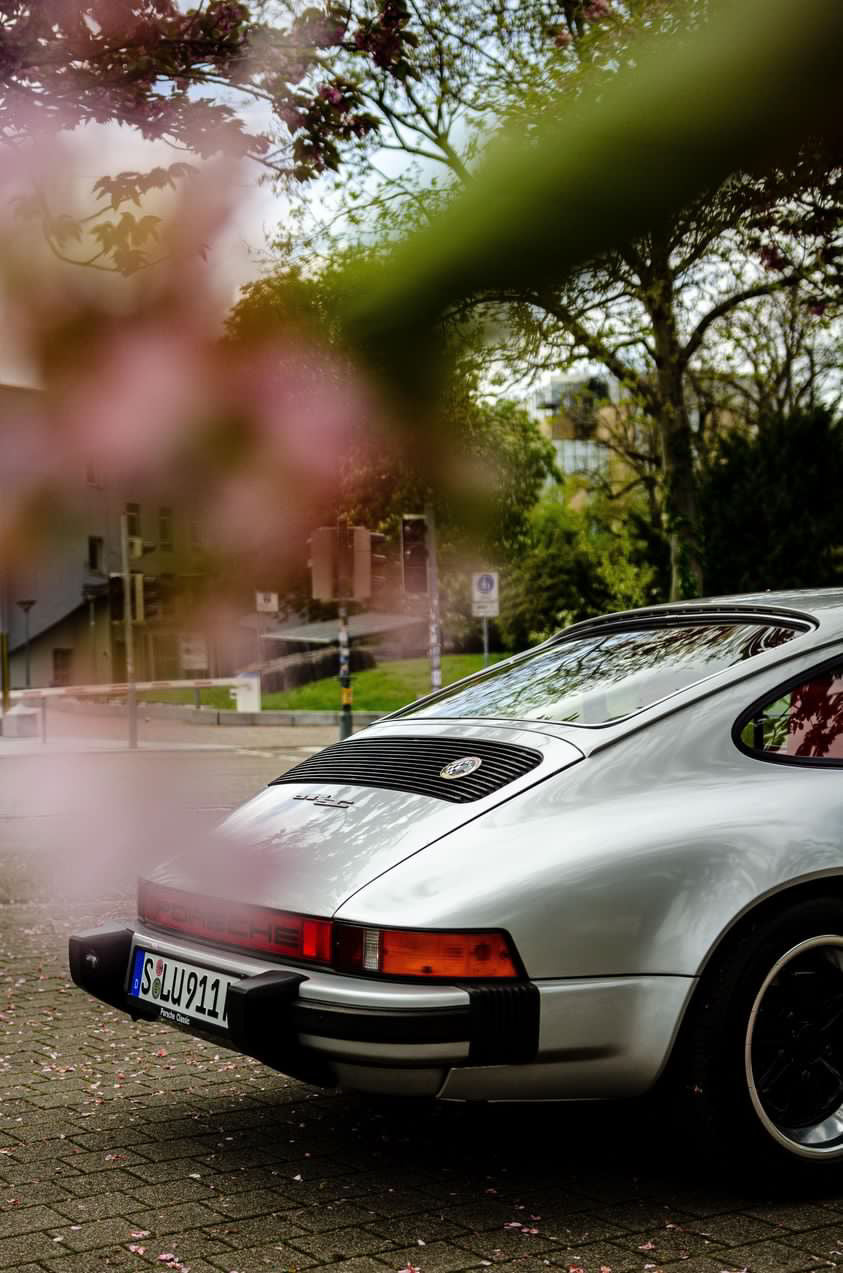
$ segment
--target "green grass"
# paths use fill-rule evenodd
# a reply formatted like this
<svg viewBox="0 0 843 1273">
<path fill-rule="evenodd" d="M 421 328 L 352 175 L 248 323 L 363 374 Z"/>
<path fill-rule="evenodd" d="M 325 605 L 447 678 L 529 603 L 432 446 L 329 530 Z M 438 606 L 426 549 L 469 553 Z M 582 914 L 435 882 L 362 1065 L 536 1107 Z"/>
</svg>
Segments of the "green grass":
<svg viewBox="0 0 843 1273">
<path fill-rule="evenodd" d="M 354 708 L 365 711 L 392 711 L 430 691 L 430 663 L 426 657 L 381 663 L 376 667 L 355 674 L 353 678 Z M 292 710 L 338 710 L 340 697 L 337 677 L 328 677 L 285 692 L 265 693 L 262 698 L 263 709 Z M 442 660 L 443 684 L 449 684 L 482 668 L 482 655 L 478 654 L 445 655 Z M 209 689 L 200 691 L 200 704 L 220 710 L 234 707 L 233 700 L 226 689 Z M 176 690 L 140 695 L 146 701 L 194 704 L 194 692 L 190 690 Z M 507 656 L 503 654 L 490 654 L 490 663 Z"/>
<path fill-rule="evenodd" d="M 148 692 L 142 692 L 138 694 L 138 700 L 143 702 L 166 703 L 195 706 L 195 691 L 185 689 Z M 217 710 L 233 709 L 235 705 L 233 695 L 225 688 L 212 688 L 200 690 L 200 706 L 211 707 Z"/>
</svg>

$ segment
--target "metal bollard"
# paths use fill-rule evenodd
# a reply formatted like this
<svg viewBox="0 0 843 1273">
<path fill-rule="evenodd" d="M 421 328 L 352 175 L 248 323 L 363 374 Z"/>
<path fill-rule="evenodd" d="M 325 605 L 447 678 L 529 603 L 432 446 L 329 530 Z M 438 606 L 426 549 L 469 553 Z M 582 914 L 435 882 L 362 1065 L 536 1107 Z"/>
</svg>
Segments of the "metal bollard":
<svg viewBox="0 0 843 1273">
<path fill-rule="evenodd" d="M 127 696 L 128 702 L 128 745 L 130 749 L 136 749 L 138 745 L 137 699 L 137 693 L 134 684 L 130 684 L 128 690 Z"/>
</svg>

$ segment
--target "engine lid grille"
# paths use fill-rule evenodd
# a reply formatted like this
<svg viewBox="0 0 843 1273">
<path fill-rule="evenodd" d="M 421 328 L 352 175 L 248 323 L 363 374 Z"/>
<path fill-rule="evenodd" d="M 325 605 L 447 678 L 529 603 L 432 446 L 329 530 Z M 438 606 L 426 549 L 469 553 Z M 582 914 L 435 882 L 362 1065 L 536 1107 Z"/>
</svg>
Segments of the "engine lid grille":
<svg viewBox="0 0 843 1273">
<path fill-rule="evenodd" d="M 278 778 L 272 785 L 288 783 L 334 783 L 395 790 L 428 796 L 454 803 L 467 803 L 489 795 L 535 768 L 542 759 L 541 753 L 523 746 L 495 741 L 437 737 L 387 737 L 337 743 L 308 758 Z M 465 759 L 479 760 L 479 764 L 468 772 L 449 778 L 442 776 L 442 770 L 449 765 Z"/>
</svg>

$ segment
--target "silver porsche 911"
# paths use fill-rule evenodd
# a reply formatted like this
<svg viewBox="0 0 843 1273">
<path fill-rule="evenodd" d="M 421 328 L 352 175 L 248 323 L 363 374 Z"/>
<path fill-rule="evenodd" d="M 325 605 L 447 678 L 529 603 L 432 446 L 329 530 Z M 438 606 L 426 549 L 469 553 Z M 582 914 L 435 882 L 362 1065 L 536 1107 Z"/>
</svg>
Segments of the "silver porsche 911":
<svg viewBox="0 0 843 1273">
<path fill-rule="evenodd" d="M 820 1168 L 843 1158 L 843 590 L 752 595 L 654 607 L 583 622 L 533 649 L 417 702 L 291 769 L 231 816 L 201 850 L 183 853 L 140 880 L 137 919 L 71 937 L 70 966 L 77 985 L 135 1018 L 167 1021 L 312 1082 L 367 1091 L 476 1101 L 605 1098 L 644 1093 L 666 1074 L 685 1100 L 689 1118 L 729 1145 Z"/>
</svg>

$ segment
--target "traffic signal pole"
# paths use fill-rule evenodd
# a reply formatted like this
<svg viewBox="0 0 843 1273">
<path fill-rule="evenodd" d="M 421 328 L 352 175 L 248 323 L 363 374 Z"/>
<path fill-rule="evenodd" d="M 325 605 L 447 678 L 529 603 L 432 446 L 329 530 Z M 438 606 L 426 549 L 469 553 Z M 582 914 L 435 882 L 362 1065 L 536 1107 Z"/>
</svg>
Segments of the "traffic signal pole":
<svg viewBox="0 0 843 1273">
<path fill-rule="evenodd" d="M 434 692 L 442 688 L 441 655 L 441 635 L 438 574 L 437 549 L 434 513 L 432 502 L 427 502 L 425 510 L 425 518 L 427 526 L 429 598 L 430 606 L 429 641 L 431 672 L 431 688 Z"/>
<path fill-rule="evenodd" d="M 124 628 L 125 640 L 128 720 L 128 745 L 130 749 L 137 749 L 137 700 L 135 687 L 134 636 L 132 620 L 132 582 L 127 515 L 124 511 L 121 515 L 120 529 L 121 533 L 121 569 L 123 584 Z"/>
<path fill-rule="evenodd" d="M 369 602 L 377 586 L 383 583 L 382 570 L 386 560 L 378 551 L 384 539 L 383 535 L 339 521 L 336 526 L 319 528 L 313 532 L 309 540 L 312 597 L 316 600 L 337 602 L 338 610 L 339 683 L 341 688 L 339 741 L 344 741 L 352 735 L 352 688 L 350 658 L 350 639 L 348 623 L 348 602 Z"/>
<path fill-rule="evenodd" d="M 341 709 L 340 718 L 339 741 L 344 741 L 352 735 L 352 692 L 350 661 L 350 648 L 348 626 L 348 613 L 346 604 L 342 604 L 338 607 L 339 623 L 339 678 L 341 690 Z"/>
</svg>

